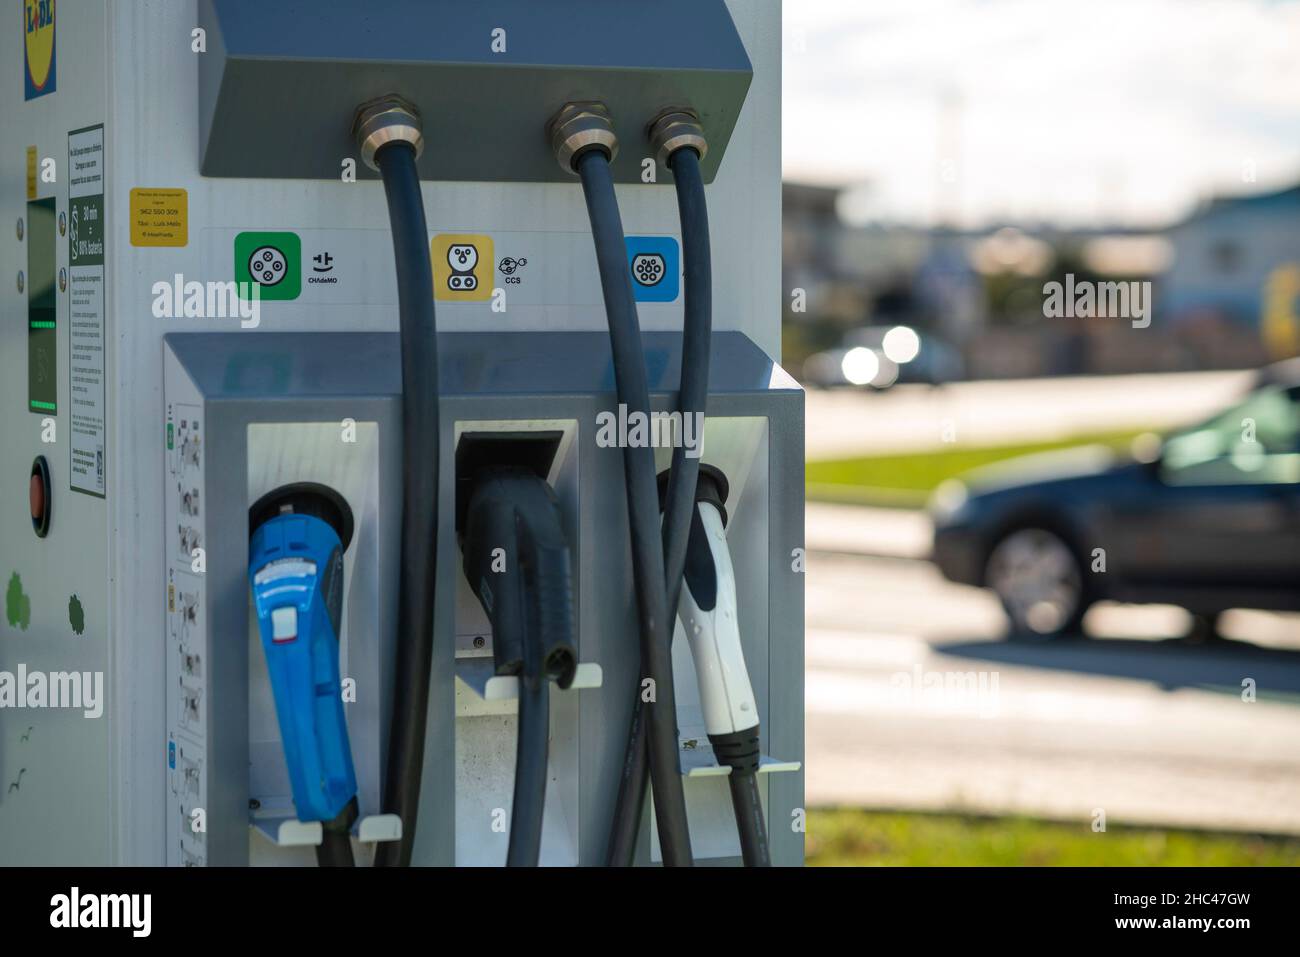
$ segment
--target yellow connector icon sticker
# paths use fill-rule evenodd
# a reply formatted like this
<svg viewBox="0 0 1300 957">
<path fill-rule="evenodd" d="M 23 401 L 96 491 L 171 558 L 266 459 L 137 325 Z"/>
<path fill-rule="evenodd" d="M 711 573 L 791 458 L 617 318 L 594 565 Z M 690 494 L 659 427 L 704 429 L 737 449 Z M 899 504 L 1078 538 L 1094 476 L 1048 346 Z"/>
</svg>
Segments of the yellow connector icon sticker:
<svg viewBox="0 0 1300 957">
<path fill-rule="evenodd" d="M 431 255 L 434 283 L 434 297 L 436 301 L 465 302 L 482 302 L 491 299 L 494 258 L 493 240 L 490 236 L 474 234 L 437 234 L 431 242 Z"/>
</svg>

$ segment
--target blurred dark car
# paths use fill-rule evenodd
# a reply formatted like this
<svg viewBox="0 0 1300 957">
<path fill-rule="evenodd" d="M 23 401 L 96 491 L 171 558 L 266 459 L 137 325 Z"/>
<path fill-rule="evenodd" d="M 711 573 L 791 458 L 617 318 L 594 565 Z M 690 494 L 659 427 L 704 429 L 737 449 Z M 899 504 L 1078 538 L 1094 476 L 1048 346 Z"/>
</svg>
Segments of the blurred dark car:
<svg viewBox="0 0 1300 957">
<path fill-rule="evenodd" d="M 1077 630 L 1088 607 L 1097 600 L 1174 604 L 1208 620 L 1231 607 L 1300 611 L 1300 359 L 1263 369 L 1247 397 L 1207 421 L 1150 442 L 1147 452 L 1129 460 L 1102 446 L 1024 457 L 971 473 L 938 489 L 930 505 L 935 528 L 933 560 L 950 581 L 991 588 L 1000 598 L 1016 635 L 1052 636 Z"/>
</svg>

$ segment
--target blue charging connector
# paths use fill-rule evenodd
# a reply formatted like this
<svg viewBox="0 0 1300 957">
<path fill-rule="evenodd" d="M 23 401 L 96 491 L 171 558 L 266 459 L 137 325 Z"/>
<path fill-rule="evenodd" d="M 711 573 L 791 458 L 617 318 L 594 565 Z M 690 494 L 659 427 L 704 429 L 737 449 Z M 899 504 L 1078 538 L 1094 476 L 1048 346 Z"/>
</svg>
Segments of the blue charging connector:
<svg viewBox="0 0 1300 957">
<path fill-rule="evenodd" d="M 253 512 L 249 574 L 298 820 L 332 822 L 342 815 L 358 791 L 341 695 L 339 641 L 342 605 L 344 536 L 350 536 L 350 513 L 343 530 L 321 517 L 325 509 L 294 509 L 290 503 L 304 495 L 299 487 L 297 495 L 282 495 L 279 509 L 264 507 Z"/>
</svg>

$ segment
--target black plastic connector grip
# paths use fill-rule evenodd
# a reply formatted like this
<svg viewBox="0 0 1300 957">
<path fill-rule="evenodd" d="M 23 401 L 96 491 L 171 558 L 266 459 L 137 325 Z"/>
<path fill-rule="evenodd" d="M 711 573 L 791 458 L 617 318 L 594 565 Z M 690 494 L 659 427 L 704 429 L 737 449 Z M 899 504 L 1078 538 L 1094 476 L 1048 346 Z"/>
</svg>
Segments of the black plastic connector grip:
<svg viewBox="0 0 1300 957">
<path fill-rule="evenodd" d="M 753 727 L 727 733 L 708 736 L 719 764 L 731 767 L 734 773 L 757 773 L 761 756 L 759 736 L 759 725 Z"/>
<path fill-rule="evenodd" d="M 515 511 L 500 499 L 498 488 L 485 482 L 474 496 L 472 505 L 467 506 L 466 522 L 463 539 L 463 566 L 466 578 L 492 623 L 495 670 L 498 675 L 517 675 L 522 674 L 524 662 L 524 639 L 528 626 L 528 613 L 525 602 L 523 577 L 520 573 Z"/>
<path fill-rule="evenodd" d="M 572 577 L 570 556 L 567 547 L 559 548 L 534 540 L 526 553 L 530 561 L 529 575 L 536 626 L 536 637 L 542 670 L 547 677 L 556 681 L 559 688 L 566 689 L 571 686 L 576 673 L 577 655 L 573 644 Z M 530 529 L 526 534 L 532 538 Z"/>
<path fill-rule="evenodd" d="M 475 478 L 466 510 L 462 540 L 465 576 L 493 624 L 494 655 L 498 674 L 524 675 L 529 655 L 524 643 L 531 642 L 537 650 L 538 671 L 567 689 L 576 674 L 577 656 L 573 641 L 572 576 L 569 550 L 560 519 L 559 506 L 551 487 L 530 468 L 499 466 L 481 470 Z"/>
<path fill-rule="evenodd" d="M 748 867 L 770 867 L 770 847 L 763 814 L 757 774 L 761 758 L 758 725 L 751 728 L 724 734 L 708 735 L 718 762 L 732 768 L 728 780 L 744 865 Z"/>
</svg>

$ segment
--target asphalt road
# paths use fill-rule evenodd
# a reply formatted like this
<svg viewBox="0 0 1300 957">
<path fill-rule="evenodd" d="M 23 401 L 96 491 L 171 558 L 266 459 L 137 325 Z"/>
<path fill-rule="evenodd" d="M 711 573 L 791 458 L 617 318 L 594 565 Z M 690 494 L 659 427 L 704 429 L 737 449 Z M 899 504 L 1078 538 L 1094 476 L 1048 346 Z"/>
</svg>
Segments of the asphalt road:
<svg viewBox="0 0 1300 957">
<path fill-rule="evenodd" d="M 1179 638 L 1187 617 L 1177 609 L 1111 605 L 1094 608 L 1084 626 L 1097 637 L 1045 644 L 1005 642 L 1001 609 L 987 592 L 948 583 L 923 560 L 880 556 L 915 553 L 924 535 L 924 518 L 894 516 L 894 528 L 872 538 L 874 556 L 847 554 L 849 537 L 820 535 L 815 529 L 843 528 L 842 518 L 810 505 L 807 592 L 807 797 L 809 804 L 1017 813 L 1069 820 L 1089 828 L 1099 811 L 1108 821 L 1300 834 L 1300 617 L 1231 612 L 1223 625 L 1230 640 L 1197 645 Z M 1243 700 L 1243 682 L 1254 682 L 1255 701 Z"/>
</svg>

